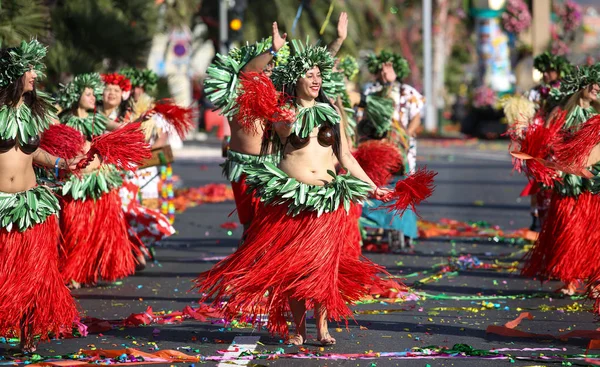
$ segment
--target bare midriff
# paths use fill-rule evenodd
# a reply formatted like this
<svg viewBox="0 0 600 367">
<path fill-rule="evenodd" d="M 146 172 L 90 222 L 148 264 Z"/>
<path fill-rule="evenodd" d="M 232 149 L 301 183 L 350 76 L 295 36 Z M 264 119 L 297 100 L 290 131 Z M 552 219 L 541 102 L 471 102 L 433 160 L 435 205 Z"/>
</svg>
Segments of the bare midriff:
<svg viewBox="0 0 600 367">
<path fill-rule="evenodd" d="M 25 154 L 19 150 L 17 144 L 15 147 L 4 153 L 0 153 L 0 192 L 9 193 L 15 193 L 28 190 L 36 186 L 36 177 L 33 168 L 33 158 L 31 154 L 29 155 Z"/>
<path fill-rule="evenodd" d="M 311 185 L 324 185 L 332 180 L 332 176 L 328 174 L 328 170 L 335 172 L 335 165 L 337 161 L 331 146 L 324 147 L 317 141 L 318 127 L 312 131 L 309 144 L 299 150 L 290 145 L 292 144 L 287 144 L 285 149 L 284 156 L 280 164 L 279 168 L 291 177 L 301 182 Z"/>
<path fill-rule="evenodd" d="M 259 155 L 261 150 L 262 137 L 263 133 L 263 128 L 261 123 L 257 121 L 255 124 L 256 132 L 245 132 L 235 119 L 230 120 L 231 133 L 231 137 L 229 145 L 230 149 L 233 151 L 245 154 L 255 155 Z"/>
</svg>

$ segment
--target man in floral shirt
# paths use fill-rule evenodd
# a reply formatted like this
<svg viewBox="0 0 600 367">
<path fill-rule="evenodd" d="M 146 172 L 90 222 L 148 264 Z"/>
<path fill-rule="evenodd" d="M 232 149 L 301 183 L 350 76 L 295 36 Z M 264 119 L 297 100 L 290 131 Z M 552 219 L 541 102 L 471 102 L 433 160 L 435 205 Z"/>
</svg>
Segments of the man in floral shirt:
<svg viewBox="0 0 600 367">
<path fill-rule="evenodd" d="M 407 174 L 416 171 L 416 156 L 417 152 L 416 135 L 421 122 L 421 114 L 424 104 L 424 97 L 413 87 L 400 81 L 408 75 L 409 70 L 407 61 L 398 55 L 382 51 L 379 55 L 370 57 L 368 61 L 369 71 L 377 76 L 377 81 L 366 86 L 364 90 L 364 96 L 375 94 L 389 98 L 393 101 L 393 112 L 390 133 L 390 140 L 397 143 L 400 147 L 405 149 L 407 160 Z"/>
</svg>

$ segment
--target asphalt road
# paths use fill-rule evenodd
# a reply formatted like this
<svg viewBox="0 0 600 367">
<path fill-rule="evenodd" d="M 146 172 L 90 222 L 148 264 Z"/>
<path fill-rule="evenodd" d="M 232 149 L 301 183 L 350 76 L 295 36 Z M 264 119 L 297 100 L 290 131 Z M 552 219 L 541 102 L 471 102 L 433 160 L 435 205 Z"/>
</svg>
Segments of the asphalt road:
<svg viewBox="0 0 600 367">
<path fill-rule="evenodd" d="M 562 297 L 553 291 L 560 285 L 556 282 L 545 283 L 520 277 L 517 273 L 493 268 L 519 260 L 524 252 L 524 244 L 482 239 L 474 240 L 444 239 L 419 241 L 414 250 L 403 254 L 366 254 L 374 261 L 386 266 L 391 273 L 403 277 L 417 295 L 419 300 L 374 302 L 355 306 L 355 322 L 351 321 L 347 330 L 344 325 L 331 325 L 337 346 L 322 348 L 312 340 L 302 349 L 286 345 L 263 330 L 225 326 L 216 319 L 203 322 L 186 320 L 181 323 L 120 328 L 82 338 L 52 341 L 40 345 L 39 353 L 44 356 L 64 355 L 88 348 L 107 349 L 135 348 L 145 351 L 172 349 L 208 357 L 221 357 L 234 340 L 272 357 L 281 352 L 280 358 L 231 362 L 236 365 L 275 366 L 398 366 L 587 365 L 581 360 L 568 356 L 586 353 L 587 339 L 560 340 L 551 337 L 519 338 L 486 333 L 489 325 L 502 325 L 528 310 L 533 316 L 533 320 L 524 320 L 517 329 L 525 332 L 556 335 L 576 330 L 593 330 L 597 327 L 590 309 L 590 302 Z M 87 315 L 103 319 L 123 319 L 134 313 L 143 313 L 149 305 L 155 311 L 178 311 L 188 306 L 197 307 L 197 295 L 189 291 L 192 279 L 199 273 L 210 268 L 218 258 L 223 257 L 235 250 L 242 229 L 221 229 L 220 224 L 236 219 L 227 217 L 235 207 L 232 202 L 196 206 L 176 216 L 177 234 L 157 248 L 158 262 L 138 274 L 115 284 L 105 284 L 72 292 Z M 491 222 L 507 230 L 529 226 L 528 201 L 517 198 L 525 182 L 523 177 L 511 174 L 510 158 L 501 144 L 472 144 L 446 147 L 439 144 L 423 142 L 420 147 L 420 164 L 438 171 L 436 192 L 428 202 L 419 208 L 423 219 L 434 221 L 444 218 Z M 218 158 L 204 157 L 200 159 L 180 159 L 173 168 L 189 187 L 224 181 L 220 174 Z M 435 353 L 406 354 L 415 348 L 451 346 L 463 343 L 475 349 L 487 351 L 505 349 L 492 357 L 448 355 L 437 358 Z M 446 264 L 462 255 L 471 255 L 490 267 L 441 273 L 439 264 Z M 313 320 L 309 320 L 309 340 L 316 337 Z M 11 345 L 1 344 L 6 356 L 14 355 L 5 351 Z M 366 360 L 364 353 L 380 353 Z M 204 361 L 210 366 L 218 362 Z"/>
</svg>

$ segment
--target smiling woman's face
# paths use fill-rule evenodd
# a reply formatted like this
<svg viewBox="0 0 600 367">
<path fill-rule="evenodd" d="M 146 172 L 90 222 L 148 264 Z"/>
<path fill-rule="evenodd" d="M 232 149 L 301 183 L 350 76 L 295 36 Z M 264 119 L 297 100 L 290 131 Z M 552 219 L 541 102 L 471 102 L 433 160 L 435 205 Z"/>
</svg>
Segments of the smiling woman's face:
<svg viewBox="0 0 600 367">
<path fill-rule="evenodd" d="M 29 69 L 23 76 L 24 88 L 23 93 L 25 93 L 33 91 L 35 86 L 35 81 L 37 77 L 37 74 L 34 69 Z"/>
<path fill-rule="evenodd" d="M 298 78 L 296 89 L 297 97 L 308 100 L 317 98 L 322 84 L 322 78 L 320 69 L 316 65 L 312 69 L 308 70 L 303 78 Z"/>
<path fill-rule="evenodd" d="M 600 86 L 597 84 L 592 84 L 585 88 L 583 93 L 583 97 L 588 99 L 592 101 L 597 101 L 598 99 L 598 94 L 600 91 Z"/>
<path fill-rule="evenodd" d="M 115 107 L 119 105 L 122 101 L 122 92 L 121 88 L 117 85 L 113 84 L 109 84 L 105 86 L 103 97 L 103 104 L 107 107 Z"/>
<path fill-rule="evenodd" d="M 84 91 L 81 96 L 79 102 L 79 107 L 84 109 L 87 110 L 93 110 L 95 106 L 96 99 L 93 90 L 90 88 L 85 88 Z"/>
</svg>

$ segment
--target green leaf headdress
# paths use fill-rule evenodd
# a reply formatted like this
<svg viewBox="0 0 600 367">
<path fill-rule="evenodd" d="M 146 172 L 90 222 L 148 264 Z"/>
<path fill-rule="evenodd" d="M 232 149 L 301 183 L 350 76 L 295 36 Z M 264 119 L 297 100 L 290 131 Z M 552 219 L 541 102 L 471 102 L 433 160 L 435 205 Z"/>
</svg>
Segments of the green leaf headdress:
<svg viewBox="0 0 600 367">
<path fill-rule="evenodd" d="M 44 77 L 43 71 L 45 67 L 41 60 L 46 56 L 47 51 L 47 47 L 43 45 L 35 39 L 32 39 L 30 42 L 22 41 L 20 46 L 10 50 L 6 56 L 0 59 L 0 87 L 3 88 L 14 82 L 23 76 L 27 71 L 31 69 L 35 70 L 39 77 Z"/>
<path fill-rule="evenodd" d="M 276 67 L 273 71 L 272 79 L 274 84 L 279 88 L 289 85 L 294 85 L 299 78 L 304 77 L 305 73 L 315 66 L 319 67 L 324 83 L 328 82 L 330 79 L 335 60 L 326 47 L 310 45 L 307 37 L 306 45 L 297 40 L 292 40 L 293 55 L 289 57 L 287 65 Z"/>
<path fill-rule="evenodd" d="M 402 79 L 409 75 L 410 69 L 408 63 L 406 59 L 399 55 L 386 50 L 382 50 L 378 55 L 372 54 L 367 57 L 367 63 L 368 69 L 370 73 L 375 74 L 379 72 L 382 68 L 383 64 L 390 62 L 392 63 L 394 71 L 399 79 Z"/>
<path fill-rule="evenodd" d="M 253 44 L 247 44 L 239 48 L 234 48 L 226 55 L 217 54 L 215 59 L 207 69 L 207 77 L 204 82 L 205 91 L 207 95 L 207 99 L 214 104 L 216 108 L 221 109 L 221 114 L 227 117 L 233 117 L 237 112 L 237 98 L 239 91 L 239 75 L 244 66 L 254 58 L 259 55 L 267 51 L 272 45 L 271 36 Z M 286 43 L 279 51 L 275 63 L 280 66 L 286 63 L 289 53 L 289 48 Z"/>
<path fill-rule="evenodd" d="M 537 56 L 534 59 L 534 66 L 539 72 L 543 73 L 550 70 L 556 70 L 559 74 L 560 78 L 564 78 L 571 70 L 572 66 L 568 60 L 564 56 L 554 55 L 547 51 Z"/>
<path fill-rule="evenodd" d="M 571 95 L 588 86 L 594 84 L 600 84 L 600 63 L 592 66 L 579 66 L 566 75 L 561 82 L 560 89 L 560 94 L 564 97 Z"/>
<path fill-rule="evenodd" d="M 104 84 L 99 73 L 89 73 L 77 75 L 69 84 L 61 85 L 55 102 L 60 105 L 62 109 L 67 109 L 71 108 L 78 103 L 81 96 L 86 88 L 91 88 L 97 99 L 102 95 L 104 88 Z"/>
<path fill-rule="evenodd" d="M 348 80 L 353 80 L 358 74 L 359 70 L 359 66 L 357 60 L 353 57 L 349 55 L 346 55 L 339 59 L 337 68 L 342 71 Z"/>
<path fill-rule="evenodd" d="M 120 74 L 124 75 L 127 78 L 131 81 L 133 87 L 143 87 L 146 91 L 150 92 L 154 90 L 157 86 L 158 82 L 158 76 L 153 70 L 147 69 L 140 69 L 131 67 L 120 69 Z"/>
</svg>

